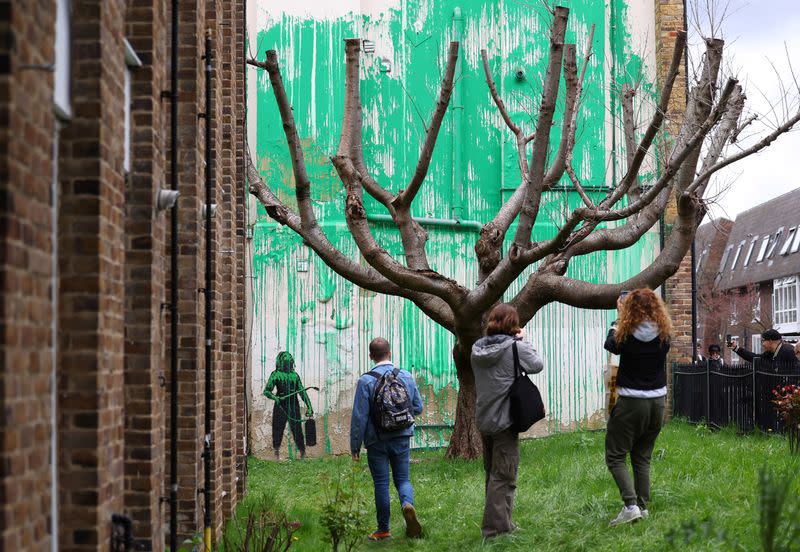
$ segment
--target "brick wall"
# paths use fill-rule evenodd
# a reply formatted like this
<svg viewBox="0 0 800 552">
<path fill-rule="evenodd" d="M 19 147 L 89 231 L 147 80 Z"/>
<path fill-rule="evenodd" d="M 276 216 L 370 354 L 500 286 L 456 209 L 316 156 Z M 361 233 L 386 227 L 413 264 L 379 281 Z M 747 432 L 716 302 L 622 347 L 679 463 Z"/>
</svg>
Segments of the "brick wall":
<svg viewBox="0 0 800 552">
<path fill-rule="evenodd" d="M 52 35 L 55 19 L 53 1 L 21 2 L 0 1 L 0 550 L 48 550 L 50 545 L 51 462 L 51 379 L 53 367 L 52 303 L 53 243 L 52 144 L 55 128 L 52 106 L 53 76 L 44 67 L 52 63 L 54 54 Z"/>
<path fill-rule="evenodd" d="M 61 134 L 59 178 L 61 187 L 59 222 L 59 435 L 60 549 L 65 550 L 109 550 L 112 513 L 122 511 L 124 401 L 123 393 L 125 192 L 123 170 L 123 130 L 124 28 L 125 2 L 121 0 L 94 1 L 80 0 L 72 2 L 72 118 Z"/>
<path fill-rule="evenodd" d="M 248 400 L 246 383 L 249 379 L 250 359 L 249 355 L 252 326 L 247 324 L 248 319 L 247 312 L 249 286 L 246 285 L 250 260 L 250 252 L 246 247 L 247 207 L 252 201 L 247 189 L 245 164 L 246 132 L 246 91 L 245 64 L 246 38 L 244 30 L 246 26 L 246 2 L 234 0 L 231 10 L 231 18 L 233 34 L 231 42 L 234 46 L 231 56 L 232 88 L 230 96 L 234 98 L 231 115 L 233 128 L 238 129 L 232 142 L 235 171 L 234 186 L 232 193 L 232 204 L 236 205 L 234 249 L 235 258 L 242 261 L 236 263 L 233 276 L 235 317 L 235 347 L 237 363 L 233 374 L 234 393 L 237 398 L 235 409 L 235 437 L 234 444 L 235 476 L 237 499 L 245 494 L 247 464 L 246 447 L 248 418 L 247 409 Z"/>
<path fill-rule="evenodd" d="M 168 399 L 169 311 L 164 309 L 172 276 L 168 271 L 169 213 L 156 210 L 157 189 L 169 187 L 169 99 L 161 96 L 169 86 L 169 3 L 161 0 L 71 0 L 71 117 L 56 129 L 53 100 L 55 0 L 0 2 L 0 506 L 0 550 L 47 550 L 56 538 L 61 550 L 109 550 L 111 545 L 112 513 L 131 517 L 137 550 L 164 550 L 170 510 L 160 500 L 168 494 Z M 202 53 L 205 31 L 210 29 L 215 49 L 215 97 L 210 121 L 217 216 L 214 220 L 212 299 L 215 313 L 213 331 L 212 444 L 213 533 L 216 539 L 244 491 L 243 410 L 236 393 L 243 389 L 244 351 L 239 305 L 244 305 L 242 240 L 244 118 L 244 0 L 181 1 L 179 46 L 179 179 L 182 195 L 179 216 L 179 392 L 180 540 L 202 530 L 203 502 L 197 491 L 203 485 L 204 339 L 204 259 L 205 122 L 197 116 L 206 109 Z M 131 166 L 124 174 L 124 89 L 126 36 L 143 64 L 131 71 Z M 50 381 L 58 382 L 57 517 L 51 520 L 51 403 L 56 395 Z M 51 193 L 57 171 L 57 194 Z"/>
<path fill-rule="evenodd" d="M 690 360 L 693 351 L 691 319 L 691 263 L 688 255 L 681 263 L 679 269 L 665 284 L 666 299 L 673 322 L 673 336 L 669 362 Z M 655 0 L 657 74 L 659 83 L 663 83 L 672 57 L 677 31 L 684 29 L 684 0 Z M 683 66 L 675 82 L 669 104 L 668 132 L 673 136 L 677 135 L 685 108 L 686 100 L 686 74 Z M 668 206 L 664 216 L 664 226 L 667 234 L 677 215 L 674 198 Z M 671 372 L 668 368 L 668 381 L 671 386 Z M 671 404 L 666 407 L 671 411 Z"/>
<path fill-rule="evenodd" d="M 125 34 L 143 65 L 132 69 L 131 111 L 133 127 L 131 137 L 131 168 L 126 187 L 125 290 L 125 443 L 124 463 L 125 482 L 124 509 L 133 519 L 137 550 L 163 550 L 167 508 L 162 507 L 160 499 L 163 493 L 165 450 L 164 420 L 167 396 L 161 383 L 168 368 L 165 356 L 168 352 L 165 328 L 166 317 L 161 307 L 167 293 L 165 241 L 168 235 L 169 213 L 155 208 L 158 188 L 166 185 L 166 146 L 169 135 L 168 119 L 169 103 L 161 100 L 161 92 L 168 88 L 168 15 L 165 2 L 157 0 L 130 0 L 127 6 Z"/>
</svg>

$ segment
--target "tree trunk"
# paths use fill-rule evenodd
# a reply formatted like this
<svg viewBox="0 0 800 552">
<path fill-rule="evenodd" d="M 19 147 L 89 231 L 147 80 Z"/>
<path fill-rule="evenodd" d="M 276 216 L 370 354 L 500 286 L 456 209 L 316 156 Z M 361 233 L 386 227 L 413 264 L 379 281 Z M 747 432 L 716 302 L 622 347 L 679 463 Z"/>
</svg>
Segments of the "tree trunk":
<svg viewBox="0 0 800 552">
<path fill-rule="evenodd" d="M 445 458 L 474 459 L 482 456 L 482 443 L 480 434 L 475 423 L 475 413 L 476 393 L 475 382 L 470 361 L 470 353 L 474 339 L 462 341 L 460 338 L 453 350 L 453 354 L 459 386 L 454 429 Z"/>
</svg>

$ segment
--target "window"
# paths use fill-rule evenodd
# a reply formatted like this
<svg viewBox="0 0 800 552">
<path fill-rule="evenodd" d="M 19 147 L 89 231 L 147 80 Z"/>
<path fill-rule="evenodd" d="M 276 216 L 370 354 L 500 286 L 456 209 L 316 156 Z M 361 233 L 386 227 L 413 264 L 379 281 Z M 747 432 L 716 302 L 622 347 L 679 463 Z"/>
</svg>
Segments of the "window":
<svg viewBox="0 0 800 552">
<path fill-rule="evenodd" d="M 68 119 L 71 115 L 71 105 L 70 88 L 71 80 L 70 59 L 71 55 L 70 48 L 71 41 L 70 24 L 70 0 L 56 0 L 56 9 L 54 76 L 54 105 L 57 115 L 63 119 Z"/>
<path fill-rule="evenodd" d="M 720 274 L 724 269 L 726 265 L 727 261 L 727 260 L 732 249 L 732 246 L 728 246 L 730 247 L 727 247 L 724 253 L 720 264 L 719 270 Z"/>
<path fill-rule="evenodd" d="M 771 236 L 770 235 L 764 237 L 761 245 L 759 251 L 756 261 L 758 263 L 763 261 L 768 244 Z"/>
<path fill-rule="evenodd" d="M 756 354 L 762 354 L 762 345 L 761 341 L 760 334 L 756 334 L 751 337 L 752 344 L 751 351 Z"/>
<path fill-rule="evenodd" d="M 800 231 L 797 231 L 794 238 L 794 241 L 791 247 L 790 252 L 791 253 L 796 253 L 800 247 Z"/>
<path fill-rule="evenodd" d="M 699 274 L 702 263 L 706 255 L 707 251 L 707 249 L 703 249 L 703 250 L 700 254 L 696 260 L 695 265 L 695 271 L 698 275 Z"/>
<path fill-rule="evenodd" d="M 768 249 L 766 253 L 766 258 L 770 258 L 772 255 L 778 243 L 783 232 L 783 227 L 780 227 L 775 234 L 774 240 L 772 240 Z"/>
<path fill-rule="evenodd" d="M 786 241 L 785 241 L 783 246 L 780 250 L 779 254 L 784 255 L 788 254 L 789 248 L 796 233 L 797 227 L 793 227 L 788 230 Z"/>
<path fill-rule="evenodd" d="M 132 78 L 131 69 L 142 65 L 142 62 L 128 41 L 124 38 L 125 54 L 124 91 L 124 151 L 123 168 L 126 174 L 130 172 L 131 156 L 131 136 L 132 128 L 131 113 L 132 91 Z"/>
<path fill-rule="evenodd" d="M 737 247 L 730 268 L 732 272 L 735 268 L 741 252 L 743 248 L 745 242 L 746 241 L 742 240 Z"/>
<path fill-rule="evenodd" d="M 786 324 L 793 324 L 798 322 L 798 282 L 798 276 L 792 276 L 787 278 L 778 279 L 774 281 L 773 296 L 773 317 L 776 326 Z"/>
<path fill-rule="evenodd" d="M 754 237 L 749 246 L 745 258 L 743 266 L 745 267 L 749 264 L 755 245 L 758 240 L 758 236 Z"/>
</svg>

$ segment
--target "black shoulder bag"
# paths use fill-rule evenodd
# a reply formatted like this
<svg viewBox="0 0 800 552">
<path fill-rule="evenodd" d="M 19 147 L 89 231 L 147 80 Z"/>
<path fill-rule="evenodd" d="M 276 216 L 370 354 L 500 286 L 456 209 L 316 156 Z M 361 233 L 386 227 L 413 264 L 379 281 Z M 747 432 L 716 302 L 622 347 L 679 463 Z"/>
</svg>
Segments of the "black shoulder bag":
<svg viewBox="0 0 800 552">
<path fill-rule="evenodd" d="M 546 414 L 540 392 L 537 387 L 527 376 L 521 368 L 519 360 L 516 340 L 512 345 L 514 362 L 515 378 L 509 391 L 510 405 L 510 412 L 513 430 L 519 433 L 526 431 L 534 424 L 544 418 Z"/>
</svg>

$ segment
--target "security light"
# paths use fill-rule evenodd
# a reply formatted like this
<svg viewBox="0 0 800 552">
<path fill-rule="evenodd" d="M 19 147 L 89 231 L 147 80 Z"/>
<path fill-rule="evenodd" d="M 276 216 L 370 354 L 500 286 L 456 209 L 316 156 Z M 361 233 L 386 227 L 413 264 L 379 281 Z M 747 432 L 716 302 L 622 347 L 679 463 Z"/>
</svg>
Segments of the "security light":
<svg viewBox="0 0 800 552">
<path fill-rule="evenodd" d="M 176 190 L 169 190 L 159 189 L 157 193 L 157 210 L 160 211 L 172 208 L 176 203 L 177 199 L 181 193 Z"/>
<path fill-rule="evenodd" d="M 212 203 L 211 205 L 210 203 L 210 218 L 214 218 L 217 208 L 218 207 L 216 203 Z M 208 204 L 204 204 L 202 208 L 202 213 L 205 217 L 205 215 L 209 206 Z"/>
</svg>

